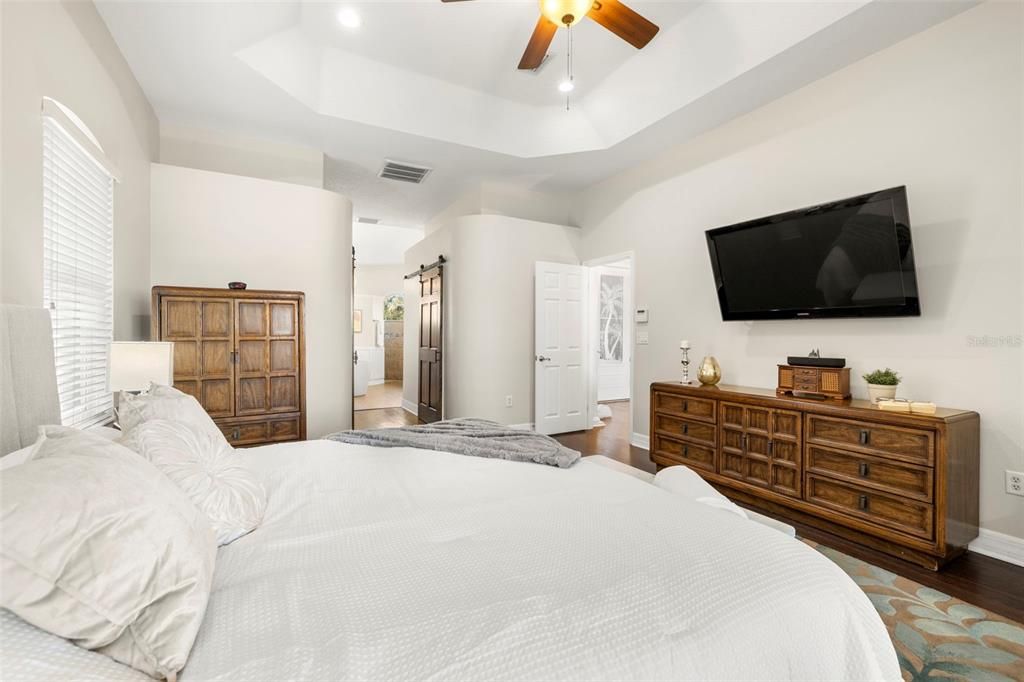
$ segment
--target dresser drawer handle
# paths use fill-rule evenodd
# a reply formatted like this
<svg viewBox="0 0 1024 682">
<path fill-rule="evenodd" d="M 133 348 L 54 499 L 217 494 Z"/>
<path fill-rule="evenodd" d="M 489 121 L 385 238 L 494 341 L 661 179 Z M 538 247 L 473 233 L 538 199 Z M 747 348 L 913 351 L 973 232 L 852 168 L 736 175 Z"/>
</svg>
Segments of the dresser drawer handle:
<svg viewBox="0 0 1024 682">
<path fill-rule="evenodd" d="M 769 456 L 773 456 L 773 441 L 769 439 L 767 446 L 767 451 Z"/>
<path fill-rule="evenodd" d="M 858 501 L 858 508 L 861 510 L 867 510 L 869 505 L 869 501 L 867 495 L 860 495 Z"/>
<path fill-rule="evenodd" d="M 689 434 L 688 433 L 688 425 L 684 425 L 683 428 L 682 433 L 685 435 Z"/>
<path fill-rule="evenodd" d="M 684 446 L 684 453 L 683 451 L 684 457 L 688 457 L 688 446 Z"/>
<path fill-rule="evenodd" d="M 867 477 L 870 471 L 868 463 L 864 462 L 859 462 L 859 473 L 860 477 Z"/>
<path fill-rule="evenodd" d="M 688 401 L 684 400 L 683 403 L 683 411 L 686 412 L 688 411 Z"/>
<path fill-rule="evenodd" d="M 860 436 L 859 440 L 861 445 L 865 445 L 869 444 L 870 435 L 870 431 L 867 429 L 860 429 Z"/>
<path fill-rule="evenodd" d="M 231 436 L 232 440 L 238 440 L 240 437 L 240 430 L 239 428 L 235 428 L 232 432 Z"/>
</svg>

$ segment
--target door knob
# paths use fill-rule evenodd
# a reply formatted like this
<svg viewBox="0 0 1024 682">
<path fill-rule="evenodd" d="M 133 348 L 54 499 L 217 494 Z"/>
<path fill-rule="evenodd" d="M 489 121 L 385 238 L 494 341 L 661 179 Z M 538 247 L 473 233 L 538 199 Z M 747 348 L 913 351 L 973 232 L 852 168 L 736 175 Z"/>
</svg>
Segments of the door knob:
<svg viewBox="0 0 1024 682">
<path fill-rule="evenodd" d="M 538 363 L 539 362 L 544 362 L 549 361 L 552 359 L 549 357 L 541 356 L 537 356 Z"/>
</svg>

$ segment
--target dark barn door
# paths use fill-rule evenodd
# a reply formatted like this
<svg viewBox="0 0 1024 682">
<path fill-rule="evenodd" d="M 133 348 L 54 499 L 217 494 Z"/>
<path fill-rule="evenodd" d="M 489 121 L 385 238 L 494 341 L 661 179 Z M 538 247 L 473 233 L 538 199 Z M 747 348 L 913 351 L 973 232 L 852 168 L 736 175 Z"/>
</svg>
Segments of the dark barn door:
<svg viewBox="0 0 1024 682">
<path fill-rule="evenodd" d="M 442 354 L 443 266 L 440 262 L 437 266 L 420 274 L 419 382 L 418 416 L 421 421 L 427 423 L 442 420 L 442 395 L 443 359 Z"/>
</svg>

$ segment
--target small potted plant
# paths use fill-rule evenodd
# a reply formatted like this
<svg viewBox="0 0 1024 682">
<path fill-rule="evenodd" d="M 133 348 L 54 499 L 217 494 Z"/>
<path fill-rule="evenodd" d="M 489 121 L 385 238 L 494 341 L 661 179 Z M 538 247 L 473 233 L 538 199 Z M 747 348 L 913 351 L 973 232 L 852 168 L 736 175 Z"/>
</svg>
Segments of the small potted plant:
<svg viewBox="0 0 1024 682">
<path fill-rule="evenodd" d="M 891 399 L 895 397 L 897 387 L 901 380 L 898 374 L 889 368 L 882 370 L 876 370 L 862 376 L 867 383 L 870 401 L 876 404 L 879 400 L 886 399 Z"/>
</svg>

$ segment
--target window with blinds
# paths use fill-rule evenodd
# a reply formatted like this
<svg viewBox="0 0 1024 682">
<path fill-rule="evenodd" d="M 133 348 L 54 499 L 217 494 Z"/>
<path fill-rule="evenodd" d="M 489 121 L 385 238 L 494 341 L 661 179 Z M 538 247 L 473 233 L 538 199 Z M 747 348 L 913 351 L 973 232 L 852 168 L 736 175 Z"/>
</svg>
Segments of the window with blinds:
<svg viewBox="0 0 1024 682">
<path fill-rule="evenodd" d="M 82 427 L 104 422 L 112 415 L 112 398 L 105 385 L 109 348 L 113 335 L 113 178 L 104 165 L 84 148 L 55 118 L 43 116 L 43 176 L 44 306 L 51 310 L 57 378 L 63 425 Z"/>
</svg>

